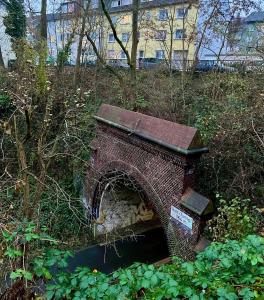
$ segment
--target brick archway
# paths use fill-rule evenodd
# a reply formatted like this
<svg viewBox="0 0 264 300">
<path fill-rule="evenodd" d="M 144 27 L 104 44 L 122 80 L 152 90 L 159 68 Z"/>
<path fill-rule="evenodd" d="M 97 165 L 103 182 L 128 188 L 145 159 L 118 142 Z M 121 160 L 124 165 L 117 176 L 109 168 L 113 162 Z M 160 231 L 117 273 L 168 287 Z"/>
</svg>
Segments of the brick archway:
<svg viewBox="0 0 264 300">
<path fill-rule="evenodd" d="M 194 249 L 198 244 L 205 220 L 211 211 L 212 205 L 210 200 L 195 192 L 195 179 L 197 164 L 202 153 L 208 151 L 202 143 L 197 129 L 114 107 L 109 105 L 102 105 L 96 117 L 97 122 L 96 137 L 91 144 L 92 153 L 90 163 L 87 170 L 86 191 L 87 202 L 94 219 L 98 216 L 98 208 L 100 196 L 111 176 L 111 172 L 121 172 L 135 181 L 142 189 L 157 211 L 167 237 L 169 247 L 172 255 L 176 254 L 186 258 L 193 257 Z"/>
<path fill-rule="evenodd" d="M 165 234 L 168 241 L 168 246 L 170 253 L 177 254 L 175 241 L 178 239 L 174 236 L 175 232 L 172 229 L 170 225 L 170 220 L 169 216 L 163 206 L 162 200 L 149 183 L 143 174 L 138 169 L 131 165 L 123 161 L 118 161 L 113 161 L 106 163 L 100 171 L 101 177 L 97 179 L 97 183 L 94 188 L 93 195 L 91 202 L 92 215 L 94 219 L 98 219 L 99 215 L 100 206 L 102 198 L 102 194 L 104 193 L 106 186 L 111 180 L 116 180 L 116 174 L 120 174 L 121 176 L 125 176 L 141 189 L 141 193 L 143 193 L 147 200 L 153 204 L 155 211 L 156 211 Z"/>
</svg>

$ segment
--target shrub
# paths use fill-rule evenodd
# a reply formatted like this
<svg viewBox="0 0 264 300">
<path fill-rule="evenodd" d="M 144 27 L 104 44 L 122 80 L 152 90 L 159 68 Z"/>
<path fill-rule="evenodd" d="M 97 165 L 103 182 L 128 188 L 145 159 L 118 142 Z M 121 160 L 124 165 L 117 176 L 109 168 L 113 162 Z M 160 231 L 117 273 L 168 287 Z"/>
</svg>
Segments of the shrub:
<svg viewBox="0 0 264 300">
<path fill-rule="evenodd" d="M 130 267 L 119 270 L 109 275 L 102 274 L 96 270 L 91 270 L 88 268 L 78 268 L 74 273 L 70 274 L 65 272 L 57 275 L 54 283 L 47 286 L 47 299 L 143 299 L 240 299 L 252 299 L 264 294 L 264 262 L 263 258 L 264 252 L 264 238 L 254 235 L 249 235 L 241 241 L 229 240 L 225 243 L 212 243 L 205 251 L 200 253 L 194 262 L 185 262 L 175 257 L 172 264 L 158 266 L 135 263 Z"/>
<path fill-rule="evenodd" d="M 255 233 L 257 230 L 261 215 L 258 209 L 255 206 L 251 207 L 249 199 L 243 199 L 236 197 L 228 201 L 224 199 L 219 195 L 217 193 L 218 207 L 218 211 L 216 215 L 209 221 L 209 230 L 211 237 L 214 241 L 224 241 L 227 239 L 235 239 L 240 240 L 246 236 Z"/>
<path fill-rule="evenodd" d="M 0 92 L 0 115 L 2 115 L 2 116 L 8 113 L 12 107 L 12 103 L 10 98 L 7 94 Z"/>
</svg>

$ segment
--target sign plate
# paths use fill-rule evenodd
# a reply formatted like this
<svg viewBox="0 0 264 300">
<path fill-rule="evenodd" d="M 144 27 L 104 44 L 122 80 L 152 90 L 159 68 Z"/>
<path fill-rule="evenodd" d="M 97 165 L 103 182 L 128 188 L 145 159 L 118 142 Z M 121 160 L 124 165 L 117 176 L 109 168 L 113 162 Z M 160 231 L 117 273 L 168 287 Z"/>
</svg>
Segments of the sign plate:
<svg viewBox="0 0 264 300">
<path fill-rule="evenodd" d="M 173 206 L 171 206 L 171 217 L 183 224 L 190 229 L 192 229 L 193 221 L 193 219 L 189 216 L 180 210 Z"/>
</svg>

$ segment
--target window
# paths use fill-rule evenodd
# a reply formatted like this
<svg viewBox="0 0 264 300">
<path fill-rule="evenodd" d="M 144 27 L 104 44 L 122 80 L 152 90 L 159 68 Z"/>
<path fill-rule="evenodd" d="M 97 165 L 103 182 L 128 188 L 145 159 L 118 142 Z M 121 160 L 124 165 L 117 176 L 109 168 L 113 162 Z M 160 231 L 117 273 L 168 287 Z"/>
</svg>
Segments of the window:
<svg viewBox="0 0 264 300">
<path fill-rule="evenodd" d="M 128 33 L 122 33 L 122 42 L 128 42 L 130 37 L 130 34 Z"/>
<path fill-rule="evenodd" d="M 173 55 L 173 60 L 174 67 L 178 70 L 182 70 L 187 66 L 188 60 L 187 62 L 188 54 L 188 50 L 174 50 Z"/>
<path fill-rule="evenodd" d="M 120 53 L 120 58 L 122 59 L 126 59 L 127 58 L 125 53 L 122 49 Z"/>
<path fill-rule="evenodd" d="M 146 11 L 145 14 L 147 22 L 148 21 L 151 19 L 151 11 Z"/>
<path fill-rule="evenodd" d="M 115 42 L 114 34 L 109 34 L 108 37 L 108 42 L 111 43 Z"/>
<path fill-rule="evenodd" d="M 114 0 L 113 2 L 112 0 L 111 7 L 116 7 L 121 6 L 121 0 Z"/>
<path fill-rule="evenodd" d="M 155 35 L 155 39 L 158 40 L 166 40 L 166 36 L 167 32 L 166 30 L 159 30 L 157 31 L 156 31 Z"/>
<path fill-rule="evenodd" d="M 117 16 L 111 16 L 112 23 L 115 25 L 117 24 Z"/>
<path fill-rule="evenodd" d="M 123 6 L 128 5 L 132 4 L 132 1 L 131 0 L 122 0 L 122 5 L 125 5 Z"/>
<path fill-rule="evenodd" d="M 130 5 L 132 4 L 132 0 L 113 0 L 111 4 L 111 7 L 117 7 L 121 6 Z"/>
<path fill-rule="evenodd" d="M 151 19 L 151 12 L 149 11 L 142 10 L 141 12 L 140 10 L 139 18 L 138 16 L 139 21 L 145 21 L 143 20 L 148 21 Z"/>
<path fill-rule="evenodd" d="M 61 6 L 61 12 L 63 13 L 67 13 L 68 11 L 68 3 L 63 3 Z"/>
<path fill-rule="evenodd" d="M 144 51 L 143 50 L 139 50 L 139 58 L 144 58 Z"/>
<path fill-rule="evenodd" d="M 188 8 L 180 8 L 182 9 L 177 9 L 176 15 L 178 19 L 182 19 L 187 17 L 188 12 Z"/>
<path fill-rule="evenodd" d="M 174 50 L 173 55 L 173 59 L 176 60 L 181 60 L 185 59 L 186 60 L 188 56 L 188 50 Z"/>
<path fill-rule="evenodd" d="M 98 0 L 91 0 L 91 7 L 94 8 L 98 8 Z"/>
<path fill-rule="evenodd" d="M 108 50 L 107 53 L 108 58 L 115 58 L 115 50 Z"/>
<path fill-rule="evenodd" d="M 164 59 L 165 57 L 165 51 L 163 50 L 156 50 L 156 58 L 159 59 Z"/>
<path fill-rule="evenodd" d="M 73 13 L 75 10 L 75 4 L 73 3 L 68 3 L 68 13 Z"/>
<path fill-rule="evenodd" d="M 97 37 L 97 33 L 96 32 L 92 32 L 91 31 L 90 36 L 93 41 L 95 41 Z"/>
<path fill-rule="evenodd" d="M 161 9 L 160 11 L 159 9 L 158 19 L 162 21 L 169 19 L 168 18 L 168 10 L 166 9 Z"/>
<path fill-rule="evenodd" d="M 177 29 L 179 30 L 176 30 L 174 39 L 175 38 L 176 39 L 185 39 L 186 38 L 186 34 L 185 30 L 181 29 Z"/>
<path fill-rule="evenodd" d="M 75 4 L 73 3 L 62 3 L 61 6 L 61 12 L 64 13 L 73 13 L 75 10 Z"/>
</svg>

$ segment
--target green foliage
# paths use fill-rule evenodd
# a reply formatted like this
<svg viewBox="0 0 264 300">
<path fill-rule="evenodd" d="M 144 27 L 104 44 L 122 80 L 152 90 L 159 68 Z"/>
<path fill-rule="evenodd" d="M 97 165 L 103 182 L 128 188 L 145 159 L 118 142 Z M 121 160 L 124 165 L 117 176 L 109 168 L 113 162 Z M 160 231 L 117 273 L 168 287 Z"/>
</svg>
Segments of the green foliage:
<svg viewBox="0 0 264 300">
<path fill-rule="evenodd" d="M 127 268 L 119 270 L 109 275 L 102 274 L 96 270 L 91 270 L 88 268 L 78 268 L 75 272 L 71 274 L 63 272 L 56 275 L 55 282 L 47 286 L 47 299 L 137 299 L 141 298 L 148 299 L 237 299 L 250 299 L 257 298 L 264 293 L 264 262 L 263 258 L 264 252 L 264 238 L 254 235 L 249 235 L 242 241 L 230 240 L 225 243 L 212 243 L 205 251 L 200 253 L 194 262 L 184 262 L 176 257 L 172 264 L 164 265 L 158 267 L 151 265 L 136 263 Z"/>
<path fill-rule="evenodd" d="M 255 207 L 250 206 L 250 199 L 243 199 L 236 197 L 228 201 L 224 199 L 219 195 L 217 195 L 218 205 L 218 210 L 217 214 L 209 222 L 209 230 L 211 237 L 214 241 L 224 241 L 227 239 L 235 239 L 240 240 L 246 236 L 255 233 L 257 229 L 258 224 L 260 221 L 260 215 L 259 210 Z"/>
<path fill-rule="evenodd" d="M 21 39 L 25 37 L 26 33 L 26 18 L 24 8 L 24 1 L 22 0 L 5 0 L 3 1 L 6 7 L 7 13 L 7 14 L 4 18 L 4 24 L 6 28 L 5 32 L 12 38 L 15 39 Z"/>
<path fill-rule="evenodd" d="M 12 107 L 12 102 L 9 96 L 5 93 L 0 92 L 0 115 L 4 115 L 9 112 Z"/>
<path fill-rule="evenodd" d="M 60 70 L 68 60 L 70 56 L 71 52 L 71 47 L 73 42 L 74 36 L 74 31 L 70 36 L 70 37 L 66 43 L 63 49 L 58 52 L 57 59 L 57 64 L 59 68 Z"/>
<path fill-rule="evenodd" d="M 140 110 L 148 108 L 150 106 L 150 102 L 146 100 L 143 96 L 139 95 L 138 95 L 136 99 L 136 101 L 134 105 L 135 108 Z"/>
<path fill-rule="evenodd" d="M 28 283 L 28 288 L 33 287 L 32 282 L 36 279 L 41 278 L 49 282 L 46 286 L 46 299 L 142 299 L 173 299 L 177 298 L 192 299 L 255 299 L 264 294 L 264 238 L 256 235 L 249 235 L 241 241 L 233 240 L 228 240 L 224 243 L 214 242 L 204 251 L 197 255 L 196 260 L 192 262 L 187 262 L 175 257 L 172 263 L 158 266 L 136 263 L 127 268 L 121 269 L 109 275 L 84 267 L 77 268 L 75 272 L 71 273 L 67 272 L 68 260 L 72 253 L 42 246 L 42 251 L 35 255 L 28 264 L 15 268 L 10 277 L 13 281 L 23 277 Z M 41 231 L 32 223 L 24 222 L 12 228 L 2 230 L 2 236 L 6 249 L 4 255 L 15 265 L 20 258 L 26 255 L 25 249 L 37 243 L 48 243 L 53 246 L 57 246 L 57 241 L 45 234 L 46 228 Z"/>
<path fill-rule="evenodd" d="M 57 249 L 45 248 L 46 244 L 54 246 L 58 246 L 58 241 L 49 236 L 46 232 L 47 228 L 43 226 L 40 231 L 34 223 L 25 221 L 20 223 L 11 223 L 9 226 L 2 230 L 1 246 L 4 251 L 4 257 L 8 258 L 12 264 L 13 270 L 10 275 L 10 279 L 15 280 L 19 278 L 23 278 L 27 280 L 32 281 L 34 277 L 40 278 L 44 278 L 48 280 L 52 278 L 51 267 L 55 266 L 59 269 L 67 267 L 67 259 L 73 254 L 69 251 L 62 251 Z M 28 252 L 29 249 L 36 248 L 36 246 L 42 246 L 42 251 L 37 253 L 29 262 L 27 262 Z M 22 257 L 23 265 L 20 264 Z"/>
</svg>

